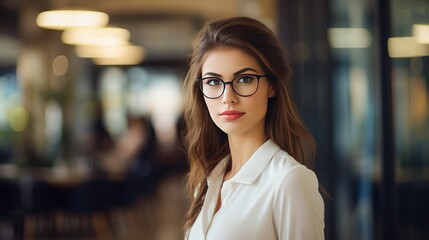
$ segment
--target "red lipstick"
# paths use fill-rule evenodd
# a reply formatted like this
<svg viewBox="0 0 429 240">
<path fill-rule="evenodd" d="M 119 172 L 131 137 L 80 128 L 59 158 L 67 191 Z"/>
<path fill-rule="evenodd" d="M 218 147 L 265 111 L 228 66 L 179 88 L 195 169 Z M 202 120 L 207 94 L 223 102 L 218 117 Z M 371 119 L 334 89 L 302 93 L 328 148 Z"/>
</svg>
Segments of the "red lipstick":
<svg viewBox="0 0 429 240">
<path fill-rule="evenodd" d="M 222 111 L 219 115 L 226 120 L 234 120 L 238 119 L 244 115 L 246 113 L 235 110 L 224 110 L 226 111 Z"/>
</svg>

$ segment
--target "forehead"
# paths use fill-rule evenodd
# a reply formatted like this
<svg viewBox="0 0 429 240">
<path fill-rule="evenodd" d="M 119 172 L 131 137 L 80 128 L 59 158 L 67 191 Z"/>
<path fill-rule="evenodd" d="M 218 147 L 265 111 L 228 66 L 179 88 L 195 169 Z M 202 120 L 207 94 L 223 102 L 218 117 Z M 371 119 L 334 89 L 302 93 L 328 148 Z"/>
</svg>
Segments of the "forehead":
<svg viewBox="0 0 429 240">
<path fill-rule="evenodd" d="M 262 69 L 256 59 L 242 50 L 237 48 L 217 48 L 211 50 L 207 52 L 203 60 L 202 69 L 202 75 L 208 72 L 211 72 L 220 74 L 223 76 L 231 76 L 235 72 L 244 68 L 250 68 L 255 69 L 258 73 L 262 73 Z"/>
</svg>

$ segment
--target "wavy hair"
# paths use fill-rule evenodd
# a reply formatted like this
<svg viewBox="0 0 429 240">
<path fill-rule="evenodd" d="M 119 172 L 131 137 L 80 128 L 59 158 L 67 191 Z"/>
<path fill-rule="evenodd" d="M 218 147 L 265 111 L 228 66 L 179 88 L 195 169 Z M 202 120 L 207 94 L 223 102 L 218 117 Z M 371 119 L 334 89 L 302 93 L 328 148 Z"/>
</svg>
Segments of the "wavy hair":
<svg viewBox="0 0 429 240">
<path fill-rule="evenodd" d="M 210 22 L 206 24 L 197 36 L 193 53 L 191 54 L 189 70 L 184 81 L 185 97 L 184 116 L 186 127 L 184 138 L 190 168 L 187 178 L 187 187 L 192 200 L 191 205 L 185 218 L 185 230 L 190 228 L 195 221 L 202 207 L 207 189 L 206 178 L 220 161 L 229 153 L 228 136 L 216 126 L 212 121 L 202 95 L 196 83 L 196 79 L 201 77 L 202 66 L 206 53 L 210 50 L 218 48 L 229 47 L 241 49 L 256 59 L 266 74 L 273 76 L 268 79 L 275 90 L 276 95 L 268 100 L 268 107 L 265 120 L 265 131 L 268 137 L 290 154 L 299 162 L 311 168 L 315 153 L 315 141 L 301 120 L 291 95 L 290 70 L 280 43 L 272 31 L 262 23 L 254 19 L 245 17 L 235 17 Z"/>
</svg>

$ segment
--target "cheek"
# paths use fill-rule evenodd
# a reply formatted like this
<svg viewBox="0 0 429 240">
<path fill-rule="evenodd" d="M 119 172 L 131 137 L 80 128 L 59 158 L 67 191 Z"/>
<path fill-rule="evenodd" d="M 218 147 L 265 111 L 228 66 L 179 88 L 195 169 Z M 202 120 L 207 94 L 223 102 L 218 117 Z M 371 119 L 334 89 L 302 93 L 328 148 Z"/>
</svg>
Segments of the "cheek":
<svg viewBox="0 0 429 240">
<path fill-rule="evenodd" d="M 254 112 L 256 112 L 254 113 L 258 115 L 258 116 L 261 115 L 265 116 L 267 109 L 267 103 L 269 102 L 265 101 L 258 101 L 260 102 L 256 102 L 253 104 L 252 105 L 255 110 Z"/>
<path fill-rule="evenodd" d="M 250 110 L 251 109 L 252 109 L 252 113 L 254 114 L 256 118 L 264 117 L 266 114 L 268 106 L 268 97 L 266 96 L 260 96 L 262 97 L 255 98 L 248 102 L 247 104 Z"/>
<path fill-rule="evenodd" d="M 215 101 L 213 100 L 209 100 L 205 99 L 205 103 L 211 117 L 213 119 L 217 114 Z"/>
</svg>

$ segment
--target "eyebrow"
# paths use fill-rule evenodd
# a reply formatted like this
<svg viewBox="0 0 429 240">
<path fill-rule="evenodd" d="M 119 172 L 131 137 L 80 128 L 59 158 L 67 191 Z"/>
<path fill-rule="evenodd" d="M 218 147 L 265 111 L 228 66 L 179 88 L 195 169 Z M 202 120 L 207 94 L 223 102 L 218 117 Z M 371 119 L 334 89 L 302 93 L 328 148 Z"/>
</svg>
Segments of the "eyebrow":
<svg viewBox="0 0 429 240">
<path fill-rule="evenodd" d="M 258 72 L 254 69 L 249 67 L 245 67 L 247 68 L 244 68 L 234 73 L 233 74 L 234 77 L 243 73 L 247 71 L 252 71 L 256 73 Z M 222 75 L 217 73 L 212 72 L 208 72 L 203 75 L 204 76 L 208 75 L 212 76 L 222 78 Z"/>
</svg>

